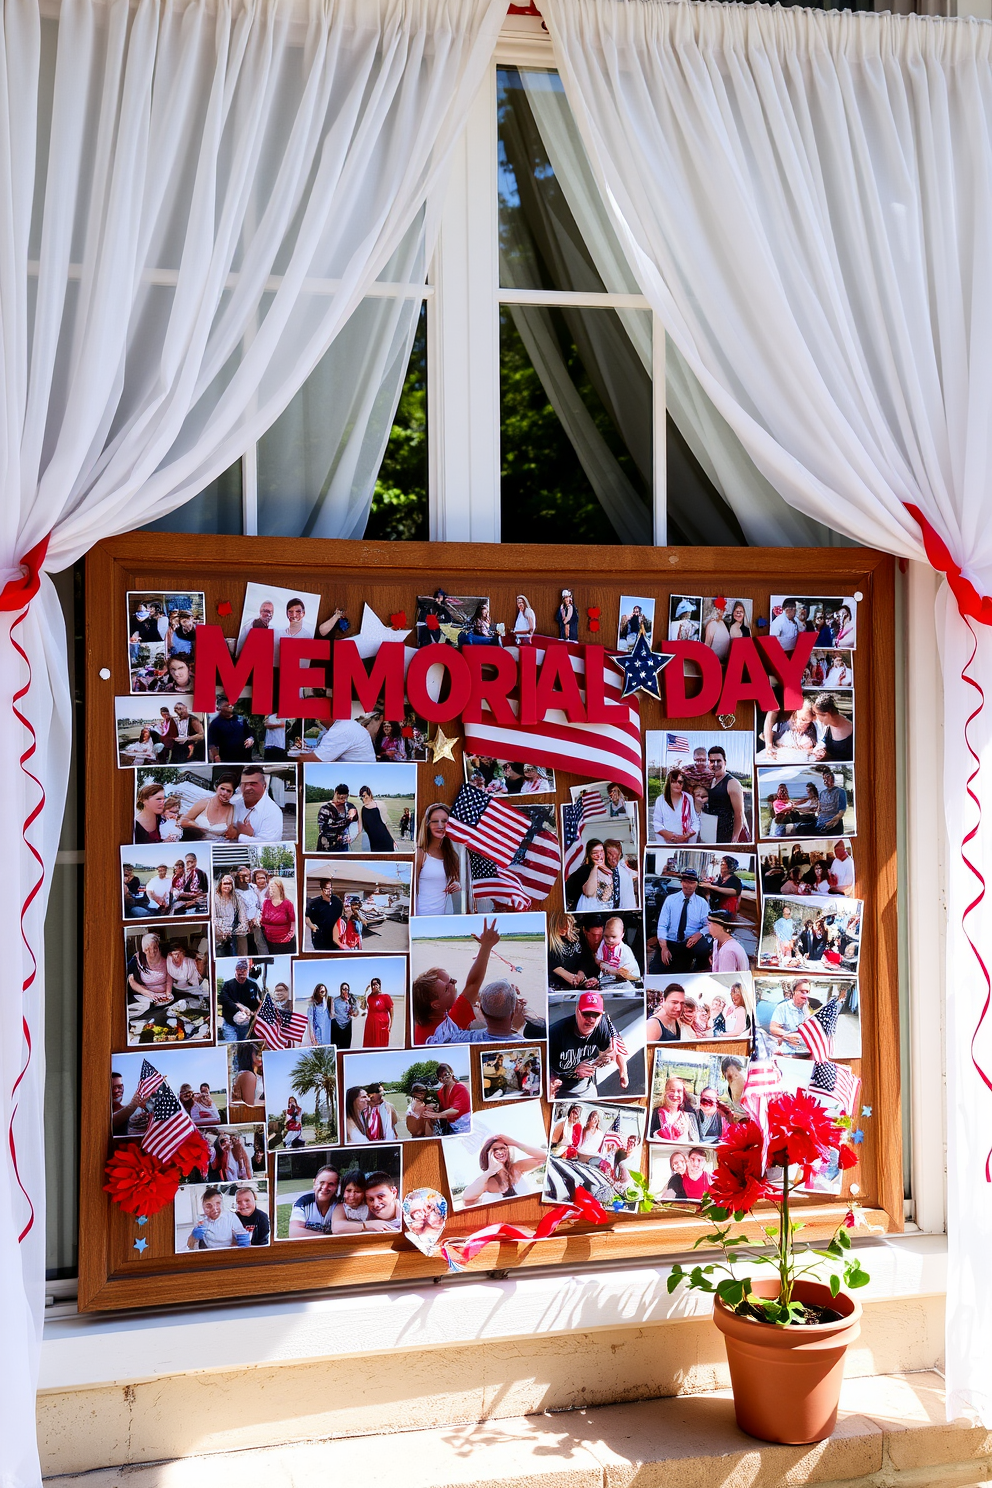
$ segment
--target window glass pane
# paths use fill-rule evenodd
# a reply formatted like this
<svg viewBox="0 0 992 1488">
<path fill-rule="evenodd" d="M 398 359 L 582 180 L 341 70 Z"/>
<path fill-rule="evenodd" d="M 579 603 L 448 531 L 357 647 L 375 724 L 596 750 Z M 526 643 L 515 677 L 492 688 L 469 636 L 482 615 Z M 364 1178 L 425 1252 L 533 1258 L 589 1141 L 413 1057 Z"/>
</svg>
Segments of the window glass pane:
<svg viewBox="0 0 992 1488">
<path fill-rule="evenodd" d="M 375 486 L 365 537 L 371 540 L 427 540 L 429 536 L 427 392 L 427 313 L 425 304 L 421 309 L 406 376 Z"/>
<path fill-rule="evenodd" d="M 243 517 L 242 494 L 242 463 L 239 459 L 202 491 L 182 506 L 165 516 L 145 525 L 143 530 L 237 535 L 242 532 Z"/>
<path fill-rule="evenodd" d="M 651 321 L 648 312 L 503 306 L 500 315 L 501 453 L 502 536 L 506 542 L 652 542 L 652 446 Z"/>
</svg>

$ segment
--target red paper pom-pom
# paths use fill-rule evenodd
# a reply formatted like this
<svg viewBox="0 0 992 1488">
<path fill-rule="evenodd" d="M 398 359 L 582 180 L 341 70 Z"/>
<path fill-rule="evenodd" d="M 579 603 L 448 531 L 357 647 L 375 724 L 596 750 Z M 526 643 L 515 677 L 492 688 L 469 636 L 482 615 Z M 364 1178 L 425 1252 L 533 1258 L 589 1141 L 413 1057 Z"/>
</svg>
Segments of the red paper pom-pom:
<svg viewBox="0 0 992 1488">
<path fill-rule="evenodd" d="M 407 619 L 404 610 L 390 615 L 390 622 L 391 628 L 396 630 L 407 628 Z"/>
<path fill-rule="evenodd" d="M 173 1198 L 179 1187 L 179 1172 L 174 1168 L 164 1169 L 158 1160 L 143 1152 L 137 1143 L 130 1143 L 115 1151 L 107 1164 L 105 1172 L 108 1182 L 103 1186 L 116 1204 L 130 1214 L 153 1215 L 166 1206 Z"/>
<path fill-rule="evenodd" d="M 426 628 L 431 631 L 437 631 L 440 627 L 440 622 L 437 616 L 430 613 L 426 618 L 425 621 Z"/>
<path fill-rule="evenodd" d="M 598 619 L 591 619 L 589 622 L 589 627 L 590 631 L 595 632 L 599 631 L 600 627 L 600 623 Z"/>
<path fill-rule="evenodd" d="M 201 1134 L 195 1132 L 173 1155 L 169 1166 L 162 1171 L 169 1172 L 175 1169 L 184 1176 L 188 1176 L 195 1168 L 205 1173 L 210 1161 L 211 1153 L 209 1146 Z"/>
<path fill-rule="evenodd" d="M 845 1143 L 838 1150 L 839 1166 L 841 1170 L 853 1168 L 858 1164 L 859 1159 L 857 1153 L 851 1145 Z"/>
<path fill-rule="evenodd" d="M 414 735 L 414 729 L 410 726 L 403 726 L 401 729 L 401 735 L 405 738 L 412 738 Z"/>
<path fill-rule="evenodd" d="M 601 607 L 591 607 L 587 609 L 587 615 L 590 620 L 598 620 L 601 614 Z"/>
<path fill-rule="evenodd" d="M 222 601 L 217 604 L 216 608 L 218 615 L 225 617 L 229 615 L 233 612 L 233 605 L 228 601 Z"/>
<path fill-rule="evenodd" d="M 715 597 L 713 602 L 716 609 L 721 611 L 725 610 L 727 601 L 725 597 L 721 596 Z"/>
</svg>

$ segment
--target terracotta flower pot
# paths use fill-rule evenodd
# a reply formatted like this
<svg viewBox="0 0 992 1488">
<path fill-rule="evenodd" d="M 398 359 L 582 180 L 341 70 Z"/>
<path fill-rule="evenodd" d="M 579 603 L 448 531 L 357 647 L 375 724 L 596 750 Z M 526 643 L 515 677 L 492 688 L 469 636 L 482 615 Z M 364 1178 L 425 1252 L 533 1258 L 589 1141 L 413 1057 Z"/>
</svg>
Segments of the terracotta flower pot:
<svg viewBox="0 0 992 1488">
<path fill-rule="evenodd" d="M 760 1440 L 800 1445 L 826 1439 L 835 1426 L 846 1348 L 860 1336 L 861 1303 L 843 1293 L 832 1299 L 828 1286 L 799 1280 L 792 1294 L 797 1301 L 832 1309 L 843 1316 L 837 1321 L 813 1326 L 779 1326 L 735 1315 L 718 1297 L 714 1299 L 714 1322 L 725 1338 L 738 1426 Z M 778 1280 L 756 1281 L 753 1290 L 762 1298 L 775 1297 L 779 1290 Z"/>
</svg>

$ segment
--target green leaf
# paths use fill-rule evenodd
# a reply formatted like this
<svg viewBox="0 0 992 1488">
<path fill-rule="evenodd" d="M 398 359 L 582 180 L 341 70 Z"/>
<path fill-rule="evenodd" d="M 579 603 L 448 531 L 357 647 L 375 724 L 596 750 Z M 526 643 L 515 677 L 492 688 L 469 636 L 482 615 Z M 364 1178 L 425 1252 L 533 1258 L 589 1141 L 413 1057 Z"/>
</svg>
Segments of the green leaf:
<svg viewBox="0 0 992 1488">
<path fill-rule="evenodd" d="M 832 1273 L 829 1278 L 829 1286 L 832 1297 L 836 1297 L 840 1290 L 840 1279 L 836 1273 Z"/>
<path fill-rule="evenodd" d="M 847 1250 L 851 1248 L 851 1241 L 845 1227 L 840 1227 L 836 1233 L 835 1239 L 837 1243 L 842 1249 Z"/>
<path fill-rule="evenodd" d="M 673 1273 L 668 1276 L 667 1285 L 668 1292 L 670 1296 L 681 1283 L 683 1279 L 682 1275 Z"/>
<path fill-rule="evenodd" d="M 715 1291 L 728 1306 L 735 1307 L 743 1301 L 745 1296 L 745 1289 L 743 1283 L 733 1278 L 729 1278 L 718 1284 Z"/>
</svg>

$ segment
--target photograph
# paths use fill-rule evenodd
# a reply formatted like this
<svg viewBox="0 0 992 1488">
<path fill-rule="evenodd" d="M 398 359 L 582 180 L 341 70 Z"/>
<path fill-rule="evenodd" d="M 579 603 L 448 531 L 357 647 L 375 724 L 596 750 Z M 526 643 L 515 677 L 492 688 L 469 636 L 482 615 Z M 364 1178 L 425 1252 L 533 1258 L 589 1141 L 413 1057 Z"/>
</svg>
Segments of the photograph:
<svg viewBox="0 0 992 1488">
<path fill-rule="evenodd" d="M 714 652 L 725 667 L 732 640 L 752 637 L 753 605 L 752 600 L 725 596 L 704 597 L 702 601 L 702 632 L 699 639 Z"/>
<path fill-rule="evenodd" d="M 760 838 L 798 837 L 855 835 L 857 825 L 853 766 L 849 764 L 833 766 L 824 763 L 805 766 L 761 766 L 756 771 L 756 788 L 759 834 Z"/>
<path fill-rule="evenodd" d="M 601 915 L 585 914 L 578 916 L 562 911 L 553 911 L 548 917 L 548 986 L 550 992 L 598 989 L 624 995 L 640 990 L 643 982 L 644 960 L 643 916 L 635 911 Z"/>
<path fill-rule="evenodd" d="M 175 1254 L 201 1250 L 269 1245 L 270 1237 L 268 1180 L 263 1177 L 240 1183 L 188 1184 L 180 1188 L 174 1200 Z"/>
<path fill-rule="evenodd" d="M 304 851 L 323 853 L 413 853 L 416 816 L 417 765 L 410 763 L 378 763 L 359 765 L 340 763 L 303 765 Z"/>
<path fill-rule="evenodd" d="M 338 1141 L 336 1051 L 329 1047 L 301 1049 L 275 1049 L 266 1051 L 264 1097 L 267 1120 L 268 1145 L 271 1150 L 290 1149 L 333 1143 Z"/>
<path fill-rule="evenodd" d="M 150 1118 L 148 1104 L 163 1082 L 169 1086 L 197 1128 L 225 1123 L 228 1119 L 227 1081 L 223 1049 L 184 1047 L 180 1049 L 156 1049 L 150 1062 L 146 1053 L 119 1053 L 111 1056 L 112 1133 L 114 1137 L 145 1136 Z"/>
<path fill-rule="evenodd" d="M 857 602 L 850 596 L 833 597 L 774 594 L 770 598 L 770 617 L 769 634 L 779 639 L 785 652 L 791 655 L 800 633 L 814 633 L 816 648 L 839 648 L 851 650 L 856 649 Z"/>
<path fill-rule="evenodd" d="M 295 841 L 297 834 L 297 775 L 295 766 L 249 765 L 236 766 L 151 766 L 135 770 L 135 810 L 132 841 L 140 843 L 192 841 L 231 842 L 247 839 L 257 842 Z"/>
<path fill-rule="evenodd" d="M 838 1097 L 836 1086 L 838 1075 L 844 1083 L 853 1086 L 856 1093 L 852 1103 L 857 1113 L 861 1083 L 846 1066 L 837 1066 L 832 1063 L 819 1065 L 793 1060 L 777 1060 L 783 1089 L 793 1095 L 801 1090 L 811 1096 L 824 1110 L 829 1117 L 836 1119 L 846 1114 L 845 1103 Z M 797 1186 L 800 1192 L 824 1195 L 839 1195 L 843 1189 L 845 1174 L 840 1168 L 838 1149 L 831 1149 L 807 1182 L 798 1181 Z M 772 1166 L 767 1171 L 768 1179 L 780 1186 L 782 1181 L 782 1169 Z M 857 1180 L 856 1171 L 846 1175 Z M 801 1170 L 796 1173 L 797 1180 L 801 1180 Z"/>
<path fill-rule="evenodd" d="M 412 864 L 403 860 L 339 859 L 306 859 L 304 866 L 303 917 L 303 952 L 371 952 L 376 954 L 403 953 L 409 949 L 410 893 Z"/>
<path fill-rule="evenodd" d="M 708 1192 L 709 1184 L 717 1164 L 717 1154 L 715 1148 L 695 1146 L 667 1147 L 651 1144 L 649 1148 L 649 1190 L 656 1199 L 664 1203 L 697 1202 Z"/>
<path fill-rule="evenodd" d="M 755 761 L 758 765 L 776 762 L 782 764 L 826 763 L 849 762 L 854 758 L 854 693 L 848 692 L 804 690 L 802 706 L 796 710 L 756 711 Z M 774 689 L 777 697 L 781 699 L 781 689 Z"/>
<path fill-rule="evenodd" d="M 643 636 L 649 647 L 652 645 L 656 602 L 654 598 L 621 595 L 619 602 L 619 617 L 617 647 L 621 652 L 632 652 L 639 636 Z"/>
<path fill-rule="evenodd" d="M 378 1145 L 363 1154 L 337 1147 L 311 1148 L 289 1152 L 278 1152 L 275 1157 L 275 1239 L 280 1240 L 307 1240 L 352 1236 L 360 1232 L 394 1235 L 402 1230 L 402 1148 L 398 1145 Z"/>
<path fill-rule="evenodd" d="M 776 1055 L 810 1059 L 810 1047 L 799 1031 L 801 1025 L 832 1003 L 838 1004 L 819 1022 L 832 1042 L 830 1058 L 849 1059 L 861 1057 L 862 1049 L 859 1009 L 859 985 L 857 977 L 763 976 L 757 975 L 754 982 L 756 1000 L 755 1015 L 758 1028 L 763 1031 L 771 1042 L 770 1052 Z"/>
<path fill-rule="evenodd" d="M 621 1097 L 644 1097 L 646 1093 L 646 1029 L 643 992 L 589 990 L 569 993 L 549 992 L 548 1073 L 548 1098 L 582 1096 L 595 1101 Z"/>
<path fill-rule="evenodd" d="M 341 1103 L 342 1138 L 347 1146 L 390 1141 L 404 1141 L 464 1134 L 472 1130 L 470 1051 L 467 1044 L 445 1046 L 441 1058 L 422 1058 L 417 1050 L 383 1050 L 344 1054 Z"/>
<path fill-rule="evenodd" d="M 583 809 L 582 814 L 583 820 L 637 816 L 637 802 L 617 782 L 604 780 L 570 787 L 571 804 L 581 803 Z"/>
<path fill-rule="evenodd" d="M 249 837 L 235 843 L 215 843 L 211 850 L 212 893 L 211 897 L 215 955 L 219 957 L 244 956 L 251 951 L 260 956 L 294 955 L 298 948 L 296 850 L 294 842 L 256 843 Z"/>
<path fill-rule="evenodd" d="M 229 1115 L 232 1123 L 265 1123 L 264 1094 L 264 1072 L 263 1055 L 267 1056 L 262 1042 L 229 1042 L 223 1047 L 226 1051 L 228 1088 L 230 1095 Z"/>
<path fill-rule="evenodd" d="M 278 667 L 280 641 L 285 636 L 312 639 L 315 633 L 320 601 L 320 595 L 304 593 L 249 581 L 246 586 L 241 622 L 236 648 L 239 653 L 249 631 L 257 628 L 270 629 L 274 634 L 274 664 Z"/>
<path fill-rule="evenodd" d="M 729 846 L 753 841 L 753 736 L 749 730 L 733 729 L 713 732 L 648 730 L 645 734 L 647 842 L 654 845 L 716 844 Z"/>
<path fill-rule="evenodd" d="M 293 971 L 293 993 L 295 1012 L 306 1016 L 308 1028 L 304 1046 L 332 1045 L 341 1049 L 403 1047 L 406 1043 L 407 1015 L 407 961 L 403 956 L 365 955 L 358 957 L 341 956 L 325 959 L 295 959 Z"/>
<path fill-rule="evenodd" d="M 127 594 L 126 603 L 131 689 L 133 693 L 177 690 L 167 664 L 174 658 L 192 667 L 195 659 L 196 626 L 205 623 L 204 593 L 187 591 L 174 593 L 133 591 Z"/>
<path fill-rule="evenodd" d="M 711 968 L 714 936 L 707 917 L 715 909 L 729 916 L 725 929 L 743 948 L 742 965 L 757 958 L 757 931 L 756 858 L 751 852 L 673 848 L 644 854 L 645 933 L 647 938 L 649 971 L 659 973 L 666 965 L 683 970 L 703 971 Z M 660 955 L 659 940 L 664 942 L 670 954 L 666 964 Z M 681 915 L 687 899 L 689 904 L 684 926 Z M 733 947 L 720 953 L 728 961 Z"/>
<path fill-rule="evenodd" d="M 117 738 L 118 764 L 119 768 L 132 768 L 141 765 L 203 763 L 205 759 L 205 716 L 194 712 L 191 695 L 171 697 L 165 703 L 159 698 L 132 696 L 115 698 L 115 722 Z"/>
<path fill-rule="evenodd" d="M 683 973 L 678 980 L 665 976 L 648 976 L 645 987 L 648 1043 L 691 1042 L 706 1040 L 741 1040 L 750 1038 L 753 1025 L 755 998 L 752 974 L 748 972 L 732 973 Z"/>
<path fill-rule="evenodd" d="M 641 903 L 638 846 L 638 819 L 636 813 L 603 818 L 587 817 L 584 808 L 579 819 L 576 804 L 561 807 L 563 841 L 564 891 L 566 910 L 575 913 L 638 909 Z"/>
<path fill-rule="evenodd" d="M 555 772 L 550 767 L 534 765 L 523 761 L 507 761 L 465 753 L 463 757 L 465 781 L 490 795 L 518 795 L 524 797 L 539 795 L 554 795 L 556 789 Z"/>
<path fill-rule="evenodd" d="M 511 1052 L 500 1048 L 479 1050 L 480 1083 L 482 1098 L 486 1103 L 506 1102 L 539 1097 L 543 1094 L 545 1053 L 543 1044 L 516 1046 Z"/>
<path fill-rule="evenodd" d="M 317 728 L 315 720 L 285 719 L 275 714 L 264 715 L 251 712 L 251 696 L 247 695 L 233 703 L 223 698 L 218 701 L 217 711 L 207 715 L 206 724 L 207 758 L 211 764 L 242 765 L 248 763 L 290 763 L 305 756 L 310 744 L 309 733 Z"/>
<path fill-rule="evenodd" d="M 264 1124 L 212 1125 L 199 1128 L 209 1151 L 207 1159 L 180 1176 L 180 1184 L 238 1183 L 267 1176 L 267 1150 Z"/>
<path fill-rule="evenodd" d="M 686 1051 L 677 1054 L 656 1047 L 654 1057 L 648 1135 L 649 1142 L 717 1146 L 727 1128 L 746 1114 L 739 1103 L 744 1087 L 748 1062 L 745 1055 Z"/>
<path fill-rule="evenodd" d="M 252 956 L 218 958 L 215 962 L 215 973 L 217 1036 L 219 1042 L 236 1043 L 249 1037 L 253 1017 L 265 996 L 269 995 L 279 1012 L 292 1011 L 292 959 L 288 956 Z"/>
<path fill-rule="evenodd" d="M 854 660 L 852 651 L 844 649 L 814 649 L 801 678 L 802 689 L 851 691 L 854 687 Z"/>
<path fill-rule="evenodd" d="M 405 1191 L 402 1201 L 402 1210 L 405 1236 L 426 1256 L 434 1255 L 442 1243 L 449 1210 L 448 1199 L 436 1189 L 429 1187 L 419 1187 Z"/>
<path fill-rule="evenodd" d="M 127 1039 L 129 1045 L 186 1043 L 210 1041 L 212 1034 L 210 981 L 209 923 L 188 920 L 166 928 L 124 927 Z"/>
<path fill-rule="evenodd" d="M 122 912 L 125 919 L 160 919 L 187 916 L 202 916 L 208 912 L 211 860 L 211 846 L 205 843 L 186 845 L 181 851 L 171 844 L 132 845 L 120 848 L 122 868 Z"/>
<path fill-rule="evenodd" d="M 758 965 L 763 968 L 814 970 L 823 973 L 855 973 L 858 968 L 863 902 L 852 898 L 813 896 L 800 898 L 770 895 L 763 902 L 762 929 Z"/>
<path fill-rule="evenodd" d="M 414 917 L 410 924 L 412 1044 L 425 1044 L 523 1042 L 547 1037 L 546 916 L 541 911 L 492 915 L 449 915 Z"/>
<path fill-rule="evenodd" d="M 443 1143 L 442 1152 L 454 1212 L 480 1208 L 515 1199 L 534 1197 L 542 1192 L 548 1155 L 548 1140 L 541 1105 L 535 1101 L 507 1109 L 475 1111 L 471 1134 L 457 1137 Z"/>
<path fill-rule="evenodd" d="M 416 615 L 416 644 L 418 648 L 434 644 L 446 644 L 458 647 L 476 622 L 485 625 L 489 623 L 489 596 L 452 596 L 439 586 L 431 596 L 418 596 Z"/>
<path fill-rule="evenodd" d="M 702 617 L 702 598 L 695 596 L 672 595 L 669 600 L 669 619 L 667 640 L 672 641 L 701 641 Z"/>
<path fill-rule="evenodd" d="M 546 1170 L 542 1199 L 543 1203 L 566 1204 L 573 1202 L 576 1188 L 582 1188 L 608 1210 L 616 1210 L 618 1200 L 623 1200 L 622 1210 L 636 1213 L 636 1199 L 630 1195 L 632 1173 L 641 1173 L 645 1112 L 643 1107 L 628 1105 L 592 1105 L 583 1102 L 557 1101 L 551 1111 Z"/>
<path fill-rule="evenodd" d="M 781 848 L 766 842 L 758 846 L 758 856 L 762 892 L 766 894 L 807 896 L 811 894 L 854 896 L 856 877 L 852 843 L 843 837 L 792 840 L 787 848 Z"/>
</svg>

